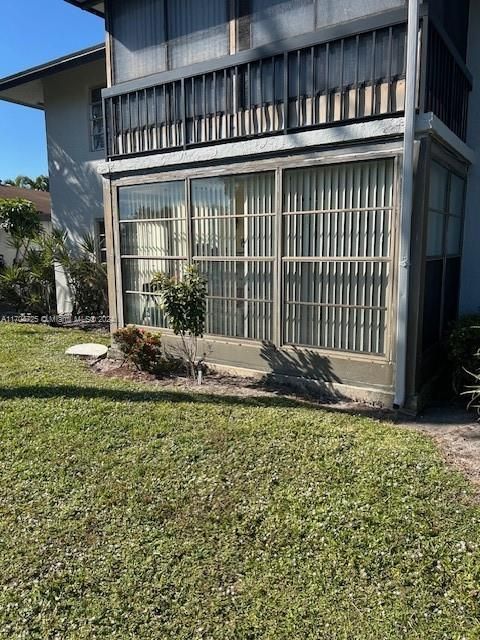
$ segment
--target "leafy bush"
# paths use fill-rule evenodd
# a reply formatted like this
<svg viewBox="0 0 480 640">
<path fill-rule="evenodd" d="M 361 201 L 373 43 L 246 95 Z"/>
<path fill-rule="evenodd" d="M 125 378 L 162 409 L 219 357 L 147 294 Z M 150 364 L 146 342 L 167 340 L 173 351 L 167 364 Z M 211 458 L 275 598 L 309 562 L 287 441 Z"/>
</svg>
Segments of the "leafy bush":
<svg viewBox="0 0 480 640">
<path fill-rule="evenodd" d="M 41 226 L 39 214 L 32 202 L 24 199 L 0 199 L 0 229 L 4 230 L 10 237 L 10 243 L 16 251 L 14 260 L 14 264 L 18 263 L 26 253 L 31 243 L 41 232 Z"/>
<path fill-rule="evenodd" d="M 160 333 L 152 333 L 141 329 L 133 325 L 129 325 L 114 332 L 114 340 L 122 352 L 126 361 L 134 365 L 138 370 L 153 373 L 159 373 L 164 369 L 165 361 L 161 345 L 161 337 Z"/>
<path fill-rule="evenodd" d="M 39 234 L 32 238 L 32 246 L 26 248 L 21 258 L 11 266 L 4 266 L 0 272 L 0 301 L 7 303 L 19 311 L 39 316 L 47 315 L 51 316 L 56 313 L 55 276 L 54 264 L 62 247 L 62 235 L 55 232 L 51 234 Z"/>
<path fill-rule="evenodd" d="M 65 272 L 72 300 L 72 315 L 103 315 L 108 313 L 108 297 L 107 274 L 106 265 L 97 261 L 96 249 L 93 236 L 87 234 L 83 239 L 80 248 L 80 255 L 75 255 L 64 246 L 59 261 Z"/>
<path fill-rule="evenodd" d="M 472 375 L 478 372 L 480 365 L 480 360 L 478 356 L 480 349 L 480 315 L 469 315 L 461 318 L 454 324 L 448 339 L 447 346 L 448 357 L 452 367 L 452 382 L 455 393 L 460 394 L 464 391 L 466 387 L 472 384 Z"/>
<path fill-rule="evenodd" d="M 152 281 L 153 290 L 161 295 L 161 305 L 175 334 L 181 337 L 181 352 L 187 364 L 190 374 L 195 377 L 201 363 L 197 360 L 198 348 L 198 338 L 203 336 L 205 326 L 206 308 L 206 298 L 207 292 L 206 281 L 195 266 L 187 266 L 182 279 L 177 279 L 162 273 L 156 274 Z"/>
</svg>

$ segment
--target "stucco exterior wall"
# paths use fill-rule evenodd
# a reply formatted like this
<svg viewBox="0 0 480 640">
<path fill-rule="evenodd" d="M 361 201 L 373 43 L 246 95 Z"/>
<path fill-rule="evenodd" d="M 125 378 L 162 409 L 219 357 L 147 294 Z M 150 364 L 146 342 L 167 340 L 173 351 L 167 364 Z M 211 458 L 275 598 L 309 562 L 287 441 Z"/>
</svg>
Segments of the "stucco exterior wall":
<svg viewBox="0 0 480 640">
<path fill-rule="evenodd" d="M 479 254 L 480 234 L 480 120 L 479 116 L 480 108 L 480 40 L 478 36 L 480 31 L 480 4 L 475 0 L 471 0 L 470 9 L 470 21 L 467 64 L 474 77 L 473 89 L 470 100 L 467 143 L 474 151 L 476 156 L 474 162 L 470 168 L 467 188 L 462 275 L 460 298 L 460 310 L 461 314 L 480 312 L 480 258 Z"/>
<path fill-rule="evenodd" d="M 9 237 L 7 233 L 0 229 L 0 257 L 7 265 L 11 265 L 15 257 L 15 251 L 9 244 Z M 48 232 L 51 231 L 52 226 L 50 222 L 42 222 L 42 226 L 44 230 Z"/>
<path fill-rule="evenodd" d="M 66 230 L 73 251 L 80 243 L 84 235 L 95 231 L 95 221 L 103 218 L 103 196 L 101 178 L 97 171 L 98 164 L 104 159 L 104 152 L 92 152 L 90 148 L 90 116 L 89 111 L 90 89 L 106 85 L 104 61 L 97 61 L 56 75 L 44 80 L 44 84 L 50 189 L 52 204 L 52 223 L 54 227 Z M 71 303 L 63 272 L 60 269 L 57 273 L 57 301 L 59 314 L 71 311 Z"/>
</svg>

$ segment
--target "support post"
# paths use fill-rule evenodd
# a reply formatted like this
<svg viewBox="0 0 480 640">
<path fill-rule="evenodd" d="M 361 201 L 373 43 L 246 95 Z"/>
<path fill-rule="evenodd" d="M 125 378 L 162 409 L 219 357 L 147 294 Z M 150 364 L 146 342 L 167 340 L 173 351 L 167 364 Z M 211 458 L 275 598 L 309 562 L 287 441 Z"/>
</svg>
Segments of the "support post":
<svg viewBox="0 0 480 640">
<path fill-rule="evenodd" d="M 408 314 L 412 218 L 414 183 L 414 154 L 415 132 L 417 76 L 418 38 L 419 22 L 419 0 L 408 0 L 407 56 L 404 140 L 402 192 L 399 229 L 400 233 L 399 249 L 397 318 L 395 359 L 396 357 L 395 393 L 394 406 L 399 409 L 405 405 L 406 395 L 407 350 L 408 330 Z"/>
</svg>

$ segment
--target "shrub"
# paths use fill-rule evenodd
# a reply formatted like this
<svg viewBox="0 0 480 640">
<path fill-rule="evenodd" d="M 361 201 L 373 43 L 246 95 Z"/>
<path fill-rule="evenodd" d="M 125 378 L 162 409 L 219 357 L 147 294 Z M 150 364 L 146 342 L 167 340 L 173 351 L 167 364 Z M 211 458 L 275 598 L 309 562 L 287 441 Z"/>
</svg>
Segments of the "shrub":
<svg viewBox="0 0 480 640">
<path fill-rule="evenodd" d="M 182 279 L 177 279 L 162 273 L 156 274 L 151 282 L 153 290 L 161 296 L 161 305 L 175 334 L 181 337 L 181 352 L 186 362 L 191 376 L 195 377 L 201 365 L 197 358 L 198 350 L 198 338 L 203 336 L 205 326 L 206 308 L 206 298 L 207 292 L 206 281 L 201 275 L 196 266 L 187 266 Z"/>
<path fill-rule="evenodd" d="M 54 264 L 61 249 L 61 235 L 55 232 L 51 234 L 42 233 L 32 238 L 32 246 L 26 248 L 24 253 L 18 261 L 11 266 L 4 267 L 0 272 L 0 301 L 12 306 L 18 311 L 39 316 L 47 315 L 52 316 L 56 311 L 55 276 Z"/>
<path fill-rule="evenodd" d="M 461 394 L 467 386 L 472 385 L 472 375 L 478 372 L 480 364 L 480 360 L 478 356 L 480 349 L 480 315 L 469 315 L 461 318 L 454 324 L 447 342 L 447 347 L 448 357 L 452 367 L 452 381 L 454 390 L 457 394 Z"/>
<path fill-rule="evenodd" d="M 55 230 L 49 233 L 40 230 L 35 221 L 38 215 L 27 201 L 0 201 L 0 226 L 10 234 L 10 244 L 17 250 L 13 266 L 0 265 L 0 300 L 19 311 L 39 315 L 54 315 L 56 311 L 55 282 L 55 265 L 59 264 L 64 270 L 72 301 L 72 315 L 108 315 L 108 295 L 106 266 L 98 262 L 94 239 L 91 235 L 84 236 L 79 252 L 70 251 L 67 247 L 67 236 L 63 231 Z"/>
<path fill-rule="evenodd" d="M 108 300 L 107 271 L 106 266 L 97 260 L 96 248 L 93 236 L 87 235 L 83 238 L 80 248 L 80 254 L 76 255 L 64 248 L 59 261 L 65 272 L 72 300 L 72 315 L 101 315 L 108 314 Z"/>
<path fill-rule="evenodd" d="M 122 352 L 126 361 L 134 365 L 138 370 L 153 373 L 158 373 L 164 370 L 165 361 L 162 350 L 161 343 L 161 335 L 158 333 L 152 333 L 141 329 L 133 325 L 129 325 L 114 332 L 114 340 Z"/>
<path fill-rule="evenodd" d="M 17 264 L 25 255 L 31 243 L 41 232 L 41 226 L 39 214 L 32 202 L 24 199 L 17 198 L 15 199 L 0 199 L 0 229 L 4 230 L 10 237 L 10 243 L 16 253 L 13 264 Z"/>
</svg>

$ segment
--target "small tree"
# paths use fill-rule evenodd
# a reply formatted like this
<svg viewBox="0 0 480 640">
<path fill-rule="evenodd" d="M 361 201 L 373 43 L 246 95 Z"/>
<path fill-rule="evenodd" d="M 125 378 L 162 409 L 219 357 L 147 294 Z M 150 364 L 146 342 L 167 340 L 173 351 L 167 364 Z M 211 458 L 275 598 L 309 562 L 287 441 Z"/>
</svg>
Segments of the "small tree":
<svg viewBox="0 0 480 640">
<path fill-rule="evenodd" d="M 11 244 L 15 249 L 16 253 L 14 263 L 15 265 L 21 260 L 22 254 L 25 255 L 33 239 L 38 236 L 41 230 L 41 226 L 39 214 L 32 202 L 24 199 L 0 199 L 0 228 L 10 235 L 11 239 Z"/>
<path fill-rule="evenodd" d="M 152 281 L 153 290 L 161 296 L 161 305 L 169 321 L 170 326 L 176 335 L 180 336 L 182 354 L 186 361 L 190 375 L 195 378 L 199 368 L 198 353 L 198 339 L 203 336 L 205 325 L 207 288 L 206 281 L 195 266 L 187 266 L 182 280 L 160 273 L 156 274 Z"/>
</svg>

